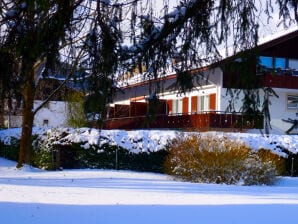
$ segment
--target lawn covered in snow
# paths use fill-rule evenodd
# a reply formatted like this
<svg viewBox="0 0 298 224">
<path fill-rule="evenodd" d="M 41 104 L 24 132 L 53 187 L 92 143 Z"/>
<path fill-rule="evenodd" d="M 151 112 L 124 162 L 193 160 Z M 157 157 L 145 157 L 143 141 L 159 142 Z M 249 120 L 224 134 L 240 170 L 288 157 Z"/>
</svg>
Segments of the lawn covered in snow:
<svg viewBox="0 0 298 224">
<path fill-rule="evenodd" d="M 180 224 L 185 223 L 189 224 L 208 223 L 229 224 L 233 223 L 246 224 L 264 224 L 297 223 L 298 197 L 298 178 L 282 177 L 275 186 L 241 186 L 202 184 L 198 184 L 176 181 L 166 175 L 123 171 L 101 170 L 80 170 L 46 171 L 25 167 L 21 170 L 15 169 L 16 163 L 0 158 L 0 203 L 1 223 L 44 224 L 66 224 L 80 224 L 84 223 L 93 224 L 155 224 L 159 223 Z"/>
</svg>

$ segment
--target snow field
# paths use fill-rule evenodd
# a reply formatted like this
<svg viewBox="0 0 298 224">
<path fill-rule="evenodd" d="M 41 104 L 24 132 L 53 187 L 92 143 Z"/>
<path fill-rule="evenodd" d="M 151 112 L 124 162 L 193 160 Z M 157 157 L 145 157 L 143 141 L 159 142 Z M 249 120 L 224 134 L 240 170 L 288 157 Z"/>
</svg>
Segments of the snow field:
<svg viewBox="0 0 298 224">
<path fill-rule="evenodd" d="M 0 199 L 1 223 L 75 223 L 127 223 L 131 224 L 138 223 L 235 223 L 296 223 L 297 219 L 296 214 L 298 207 L 298 178 L 281 178 L 278 184 L 274 186 L 252 186 L 248 187 L 240 186 L 205 184 L 198 184 L 176 181 L 166 175 L 123 171 L 101 170 L 67 170 L 54 172 L 35 169 L 26 166 L 21 171 L 15 168 L 16 163 L 0 158 Z"/>
</svg>

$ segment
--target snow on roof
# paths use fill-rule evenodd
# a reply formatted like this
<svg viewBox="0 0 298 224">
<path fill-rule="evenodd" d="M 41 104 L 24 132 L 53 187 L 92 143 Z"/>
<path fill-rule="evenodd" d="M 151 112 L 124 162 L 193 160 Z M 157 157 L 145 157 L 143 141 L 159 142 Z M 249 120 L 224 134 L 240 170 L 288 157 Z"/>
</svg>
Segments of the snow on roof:
<svg viewBox="0 0 298 224">
<path fill-rule="evenodd" d="M 295 26 L 287 29 L 285 29 L 283 30 L 270 35 L 266 36 L 262 38 L 260 38 L 258 45 L 261 45 L 269 42 L 281 37 L 289 34 L 293 32 L 298 31 L 298 28 Z"/>
<path fill-rule="evenodd" d="M 292 33 L 293 32 L 298 31 L 298 28 L 295 26 L 275 33 L 264 37 L 259 39 L 258 46 L 262 45 L 279 38 Z M 147 73 L 139 73 L 129 78 L 119 81 L 118 84 L 121 87 L 123 87 L 141 83 L 142 83 L 151 79 L 149 78 L 145 75 Z M 233 51 L 233 47 L 228 47 L 228 49 L 224 48 L 220 49 L 219 52 L 222 58 L 221 60 L 223 60 L 234 55 Z M 173 68 L 169 68 L 164 76 L 164 77 L 169 76 L 174 74 L 174 70 Z M 209 63 L 205 65 L 208 66 L 212 64 L 213 63 Z"/>
</svg>

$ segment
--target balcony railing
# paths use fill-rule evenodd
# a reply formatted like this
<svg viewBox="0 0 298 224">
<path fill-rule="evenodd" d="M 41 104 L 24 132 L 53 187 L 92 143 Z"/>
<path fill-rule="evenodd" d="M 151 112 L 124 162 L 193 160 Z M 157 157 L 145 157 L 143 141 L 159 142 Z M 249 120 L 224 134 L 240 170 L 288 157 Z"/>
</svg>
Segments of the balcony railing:
<svg viewBox="0 0 298 224">
<path fill-rule="evenodd" d="M 283 88 L 294 89 L 298 89 L 298 76 L 291 73 L 287 74 L 287 73 L 264 73 L 266 74 L 259 75 L 259 81 L 261 86 L 277 88 Z"/>
<path fill-rule="evenodd" d="M 157 129 L 192 129 L 201 130 L 224 129 L 263 129 L 263 115 L 247 115 L 239 113 L 226 113 L 215 111 L 211 112 L 207 112 L 192 114 L 159 115 L 151 116 L 143 116 L 127 117 L 115 118 L 107 119 L 104 124 L 104 128 L 109 129 L 146 129 L 150 128 Z"/>
</svg>

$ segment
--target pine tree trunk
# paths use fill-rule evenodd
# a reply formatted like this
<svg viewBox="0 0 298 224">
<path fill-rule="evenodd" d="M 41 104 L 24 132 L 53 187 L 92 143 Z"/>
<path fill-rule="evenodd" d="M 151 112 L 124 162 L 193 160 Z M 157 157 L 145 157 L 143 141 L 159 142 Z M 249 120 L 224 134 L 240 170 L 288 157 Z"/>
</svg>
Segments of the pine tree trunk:
<svg viewBox="0 0 298 224">
<path fill-rule="evenodd" d="M 32 69 L 33 70 L 26 74 L 28 74 L 26 78 L 27 78 L 27 80 L 24 85 L 23 92 L 24 102 L 23 100 L 22 117 L 22 129 L 20 146 L 19 153 L 19 157 L 18 161 L 17 168 L 21 168 L 25 162 L 25 164 L 30 164 L 30 158 L 32 143 L 32 131 L 34 116 L 33 108 L 34 106 L 35 89 L 34 76 L 34 70 Z"/>
<path fill-rule="evenodd" d="M 0 95 L 0 129 L 2 126 L 3 128 L 5 124 L 4 123 L 4 101 L 1 97 Z"/>
<path fill-rule="evenodd" d="M 4 127 L 4 99 L 2 94 L 3 90 L 3 84 L 1 80 L 0 81 L 0 94 L 1 92 L 0 99 L 0 127 Z"/>
</svg>

